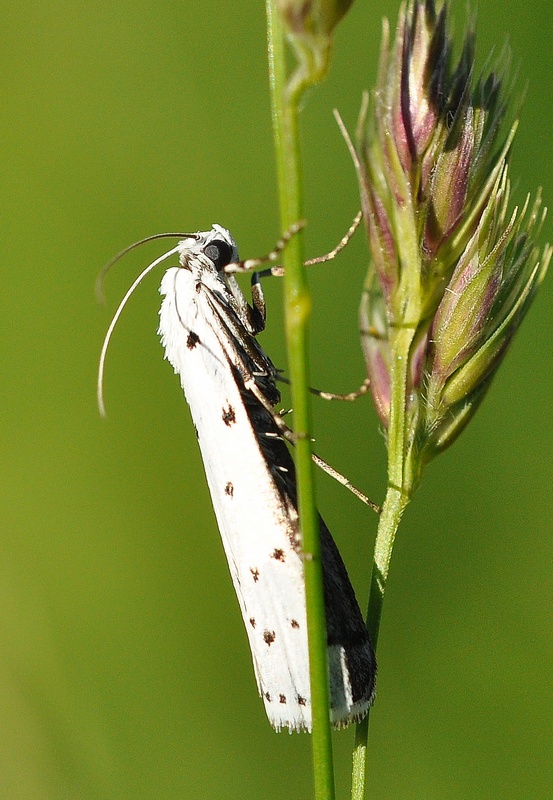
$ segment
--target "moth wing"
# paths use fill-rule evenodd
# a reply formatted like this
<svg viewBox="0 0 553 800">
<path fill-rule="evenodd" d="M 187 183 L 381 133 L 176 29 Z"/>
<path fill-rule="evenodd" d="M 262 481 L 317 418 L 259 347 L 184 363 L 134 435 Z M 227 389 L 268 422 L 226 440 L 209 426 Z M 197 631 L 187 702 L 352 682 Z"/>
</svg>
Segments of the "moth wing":
<svg viewBox="0 0 553 800">
<path fill-rule="evenodd" d="M 167 358 L 179 375 L 197 432 L 209 487 L 229 567 L 249 639 L 257 682 L 271 723 L 276 729 L 311 730 L 311 712 L 303 563 L 297 551 L 297 512 L 279 493 L 262 453 L 229 362 L 228 349 L 222 346 L 219 331 L 214 330 L 205 292 L 187 269 L 174 268 L 166 271 L 160 291 L 165 295 L 160 313 L 160 331 Z"/>
</svg>

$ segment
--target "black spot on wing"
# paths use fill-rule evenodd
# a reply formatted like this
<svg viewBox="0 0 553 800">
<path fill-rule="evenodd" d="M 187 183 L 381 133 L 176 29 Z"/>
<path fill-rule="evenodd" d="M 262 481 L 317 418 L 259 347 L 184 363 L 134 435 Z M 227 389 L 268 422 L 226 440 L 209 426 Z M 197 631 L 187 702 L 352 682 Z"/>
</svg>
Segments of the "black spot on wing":
<svg viewBox="0 0 553 800">
<path fill-rule="evenodd" d="M 286 560 L 285 553 L 281 548 L 275 548 L 275 549 L 271 555 L 271 559 L 272 558 L 278 561 L 283 562 Z"/>
<path fill-rule="evenodd" d="M 254 582 L 258 582 L 260 574 L 258 569 L 256 568 L 250 568 L 250 571 L 252 575 Z"/>
<path fill-rule="evenodd" d="M 275 631 L 264 630 L 263 637 L 265 643 L 269 646 L 274 642 L 276 638 L 276 634 Z"/>
<path fill-rule="evenodd" d="M 226 495 L 232 497 L 234 493 L 234 487 L 232 483 L 231 482 L 227 482 L 225 486 L 225 490 L 224 490 Z"/>
<path fill-rule="evenodd" d="M 299 629 L 300 627 L 300 625 L 298 621 L 294 619 L 292 619 L 291 622 L 291 627 L 294 629 Z"/>
<path fill-rule="evenodd" d="M 188 335 L 186 344 L 187 348 L 191 350 L 195 348 L 200 341 L 199 337 L 194 331 L 190 331 L 189 335 Z"/>
<path fill-rule="evenodd" d="M 236 416 L 234 408 L 229 404 L 228 408 L 223 407 L 222 412 L 222 419 L 225 424 L 229 427 L 236 422 Z"/>
<path fill-rule="evenodd" d="M 286 696 L 283 694 L 279 694 L 279 702 L 282 704 L 286 704 L 287 700 L 286 701 Z"/>
</svg>

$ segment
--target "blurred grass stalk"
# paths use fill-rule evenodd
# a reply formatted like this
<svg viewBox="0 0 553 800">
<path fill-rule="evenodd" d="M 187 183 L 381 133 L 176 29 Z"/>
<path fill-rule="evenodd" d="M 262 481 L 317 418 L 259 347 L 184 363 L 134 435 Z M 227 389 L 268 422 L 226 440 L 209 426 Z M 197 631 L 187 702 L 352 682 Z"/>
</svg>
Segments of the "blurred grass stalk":
<svg viewBox="0 0 553 800">
<path fill-rule="evenodd" d="M 509 52 L 505 48 L 488 74 L 475 78 L 473 23 L 468 24 L 457 63 L 453 65 L 453 44 L 448 32 L 447 3 L 431 0 L 410 0 L 401 6 L 394 45 L 390 44 L 388 22 L 384 23 L 377 87 L 362 106 L 355 147 L 349 142 L 357 172 L 371 261 L 360 308 L 361 337 L 374 403 L 388 439 L 388 487 L 376 539 L 367 624 L 375 647 L 396 529 L 428 462 L 455 440 L 477 410 L 547 269 L 552 250 L 548 244 L 541 253 L 536 242 L 545 216 L 540 195 L 509 214 L 508 158 L 516 124 L 504 125 L 511 87 L 508 83 Z M 357 728 L 354 754 L 352 795 L 355 800 L 364 798 L 368 726 L 368 716 Z"/>
</svg>

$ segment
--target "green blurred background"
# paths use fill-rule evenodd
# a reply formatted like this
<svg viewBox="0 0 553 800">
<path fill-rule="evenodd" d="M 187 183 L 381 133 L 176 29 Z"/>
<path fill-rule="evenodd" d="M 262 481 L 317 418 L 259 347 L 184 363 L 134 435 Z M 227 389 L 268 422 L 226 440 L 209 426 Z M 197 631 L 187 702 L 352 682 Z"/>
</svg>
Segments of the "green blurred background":
<svg viewBox="0 0 553 800">
<path fill-rule="evenodd" d="M 279 234 L 267 84 L 263 4 L 259 3 L 75 3 L 23 1 L 2 6 L 2 184 L 3 347 L 0 602 L 0 798 L 56 800 L 111 798 L 303 798 L 311 796 L 309 737 L 272 733 L 256 693 L 246 640 L 221 547 L 186 404 L 156 337 L 159 274 L 146 280 L 131 302 L 114 336 L 106 376 L 107 421 L 100 420 L 95 403 L 95 375 L 101 341 L 116 302 L 157 246 L 129 257 L 108 277 L 108 309 L 96 306 L 92 285 L 102 263 L 128 243 L 157 231 L 206 229 L 214 220 L 232 229 L 245 257 L 267 252 Z M 457 444 L 430 467 L 401 528 L 394 556 L 379 649 L 378 699 L 371 722 L 370 796 L 401 800 L 550 798 L 553 794 L 552 556 L 551 275 L 523 326 L 482 408 Z M 357 209 L 355 176 L 330 111 L 336 104 L 352 127 L 363 90 L 374 83 L 381 15 L 397 18 L 397 2 L 358 0 L 339 30 L 331 76 L 309 98 L 303 115 L 308 255 L 324 253 L 340 238 Z M 553 203 L 551 152 L 553 7 L 549 1 L 480 0 L 478 49 L 480 63 L 510 35 L 520 88 L 528 87 L 511 169 L 518 202 L 541 182 L 546 203 Z M 364 372 L 356 334 L 356 309 L 366 263 L 366 247 L 360 235 L 338 262 L 313 272 L 312 384 L 345 392 L 358 384 Z M 369 400 L 350 405 L 314 402 L 318 452 L 376 499 L 383 497 L 384 443 Z M 375 520 L 347 491 L 319 476 L 320 507 L 336 537 L 364 606 Z M 261 341 L 279 367 L 285 365 L 278 281 L 266 288 L 270 319 Z M 339 797 L 348 789 L 352 730 L 335 735 Z M 460 30 L 465 2 L 454 8 Z"/>
</svg>

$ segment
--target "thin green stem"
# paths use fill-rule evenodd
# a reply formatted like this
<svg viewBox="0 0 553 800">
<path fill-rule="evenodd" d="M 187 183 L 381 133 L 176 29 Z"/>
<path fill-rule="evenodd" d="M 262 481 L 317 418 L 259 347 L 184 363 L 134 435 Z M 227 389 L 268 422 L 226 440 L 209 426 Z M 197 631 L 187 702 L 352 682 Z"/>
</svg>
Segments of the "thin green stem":
<svg viewBox="0 0 553 800">
<path fill-rule="evenodd" d="M 315 508 L 310 439 L 311 424 L 308 388 L 309 384 L 307 356 L 307 327 L 311 311 L 311 302 L 303 266 L 302 238 L 300 234 L 291 239 L 284 254 L 285 277 L 284 292 L 286 333 L 295 429 L 298 437 L 295 453 L 300 521 L 303 542 L 310 668 L 311 704 L 313 725 L 312 746 L 315 795 L 316 800 L 334 800 L 334 777 L 329 710 L 330 706 L 327 657 L 327 643 L 318 516 Z M 301 168 L 298 129 L 298 102 L 304 85 L 295 84 L 292 92 L 288 90 L 284 36 L 275 0 L 267 0 L 268 40 L 272 111 L 280 205 L 281 229 L 285 231 L 302 218 Z"/>
<path fill-rule="evenodd" d="M 404 328 L 391 337 L 390 348 L 392 353 L 390 422 L 388 433 L 388 488 L 379 522 L 375 546 L 367 615 L 367 627 L 376 650 L 385 591 L 396 532 L 402 515 L 410 499 L 413 488 L 410 481 L 409 456 L 406 428 L 406 399 L 409 356 L 414 334 L 414 328 Z M 354 745 L 352 771 L 352 800 L 364 800 L 365 796 L 369 726 L 369 714 L 365 719 L 357 725 Z"/>
</svg>

